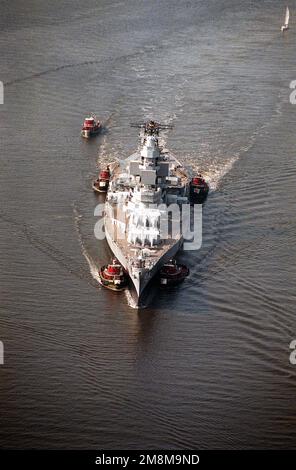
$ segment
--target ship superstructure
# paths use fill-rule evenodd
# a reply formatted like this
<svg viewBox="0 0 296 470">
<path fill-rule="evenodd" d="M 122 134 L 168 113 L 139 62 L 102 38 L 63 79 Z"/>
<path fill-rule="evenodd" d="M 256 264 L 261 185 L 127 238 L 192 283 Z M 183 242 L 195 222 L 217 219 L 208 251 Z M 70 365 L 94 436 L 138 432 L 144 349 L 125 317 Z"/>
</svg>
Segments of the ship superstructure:
<svg viewBox="0 0 296 470">
<path fill-rule="evenodd" d="M 189 202 L 189 185 L 190 181 L 185 169 L 175 157 L 159 145 L 159 131 L 170 126 L 163 126 L 153 121 L 137 125 L 141 129 L 139 149 L 133 154 L 113 167 L 105 204 L 105 233 L 109 246 L 130 277 L 135 289 L 137 298 L 139 303 L 146 286 L 164 264 L 175 255 L 183 243 L 183 239 L 181 233 L 171 233 L 162 229 L 169 220 L 167 208 L 172 204 L 179 206 Z"/>
</svg>

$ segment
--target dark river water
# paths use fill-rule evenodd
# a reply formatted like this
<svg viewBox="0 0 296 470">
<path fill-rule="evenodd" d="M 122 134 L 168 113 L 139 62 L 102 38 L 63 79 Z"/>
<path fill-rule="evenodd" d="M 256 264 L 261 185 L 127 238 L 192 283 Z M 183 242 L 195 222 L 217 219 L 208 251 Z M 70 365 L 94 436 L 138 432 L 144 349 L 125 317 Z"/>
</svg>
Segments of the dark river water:
<svg viewBox="0 0 296 470">
<path fill-rule="evenodd" d="M 290 31 L 283 36 L 280 32 L 286 2 L 271 0 L 177 0 L 80 1 L 76 0 L 2 0 L 0 4 L 0 79 L 4 84 L 4 104 L 0 105 L 0 251 L 0 338 L 5 348 L 4 365 L 0 365 L 0 447 L 7 448 L 177 449 L 296 448 L 296 367 L 289 363 L 289 343 L 296 338 L 296 252 L 295 243 L 296 221 L 296 106 L 289 103 L 290 82 L 295 79 L 296 0 L 289 1 L 292 18 Z M 191 274 L 184 284 L 168 291 L 154 289 L 146 309 L 134 309 L 128 292 L 116 294 L 98 287 L 97 268 L 111 258 L 107 243 L 94 238 L 94 210 L 100 199 L 91 191 L 91 183 L 101 164 L 129 155 L 137 146 L 137 132 L 128 123 L 153 117 L 175 127 L 164 135 L 165 144 L 185 164 L 203 171 L 212 189 L 203 210 L 203 244 L 201 250 L 180 252 L 180 258 L 189 266 Z M 89 142 L 80 138 L 81 121 L 91 110 L 106 122 L 106 132 Z"/>
</svg>

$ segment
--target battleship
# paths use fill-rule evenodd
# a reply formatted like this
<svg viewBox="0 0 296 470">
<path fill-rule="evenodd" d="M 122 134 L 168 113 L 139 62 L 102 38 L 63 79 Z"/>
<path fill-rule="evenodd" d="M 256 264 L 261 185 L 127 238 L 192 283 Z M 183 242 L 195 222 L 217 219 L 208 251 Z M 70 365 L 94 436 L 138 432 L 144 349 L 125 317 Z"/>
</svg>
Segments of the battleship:
<svg viewBox="0 0 296 470">
<path fill-rule="evenodd" d="M 110 179 L 105 204 L 104 224 L 106 238 L 110 248 L 129 276 L 134 287 L 137 306 L 141 306 L 141 300 L 150 282 L 162 267 L 166 263 L 174 257 L 181 247 L 184 241 L 181 233 L 172 233 L 168 230 L 165 237 L 161 230 L 161 223 L 167 215 L 167 209 L 173 203 L 179 207 L 190 202 L 190 185 L 191 179 L 183 165 L 167 150 L 162 147 L 159 142 L 159 134 L 162 130 L 172 128 L 168 125 L 163 125 L 154 121 L 149 121 L 145 123 L 133 123 L 132 126 L 140 128 L 140 143 L 137 151 L 124 160 L 110 165 Z"/>
</svg>

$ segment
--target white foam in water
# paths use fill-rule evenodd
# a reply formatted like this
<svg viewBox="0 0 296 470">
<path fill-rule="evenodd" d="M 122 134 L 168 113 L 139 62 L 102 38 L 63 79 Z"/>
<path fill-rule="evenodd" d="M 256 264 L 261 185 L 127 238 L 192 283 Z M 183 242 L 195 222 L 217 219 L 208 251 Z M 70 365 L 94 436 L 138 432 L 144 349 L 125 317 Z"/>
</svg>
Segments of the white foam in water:
<svg viewBox="0 0 296 470">
<path fill-rule="evenodd" d="M 197 154 L 189 154 L 181 156 L 176 156 L 172 151 L 171 153 L 183 164 L 185 168 L 188 167 L 191 169 L 193 175 L 200 172 L 208 183 L 210 187 L 210 190 L 214 191 L 217 190 L 221 181 L 224 177 L 231 169 L 236 161 L 237 161 L 240 155 L 236 154 L 226 159 L 221 156 L 216 158 L 210 157 L 207 151 Z"/>
<path fill-rule="evenodd" d="M 112 161 L 118 160 L 121 154 L 118 146 L 112 147 L 108 141 L 108 135 L 104 134 L 100 139 L 99 152 L 98 150 L 96 165 L 97 169 L 100 169 L 104 165 L 108 164 Z M 110 127 L 116 120 L 117 110 L 109 115 L 105 120 L 104 125 Z"/>
<path fill-rule="evenodd" d="M 100 279 L 98 269 L 96 264 L 92 258 L 89 255 L 82 242 L 81 245 L 82 253 L 86 260 L 89 266 L 90 272 L 93 278 L 94 279 L 99 283 L 100 283 Z"/>
<path fill-rule="evenodd" d="M 101 167 L 102 163 L 106 161 L 107 159 L 107 150 L 106 152 L 107 146 L 107 137 L 108 136 L 104 135 L 99 149 L 99 153 L 97 157 L 97 161 L 96 164 L 98 169 Z"/>
<path fill-rule="evenodd" d="M 127 301 L 128 304 L 130 308 L 136 309 L 138 308 L 136 300 L 133 297 L 129 289 L 125 289 L 125 291 L 124 291 Z"/>
<path fill-rule="evenodd" d="M 83 242 L 79 225 L 80 219 L 81 221 L 82 216 L 75 207 L 74 205 L 73 207 L 74 217 L 75 227 L 78 235 L 78 239 L 81 249 L 82 253 L 86 260 L 89 266 L 90 272 L 90 273 L 95 280 L 99 283 L 100 279 L 98 270 L 97 265 L 94 260 L 90 257 L 85 247 Z"/>
<path fill-rule="evenodd" d="M 149 295 L 145 297 L 144 302 L 145 302 L 144 304 L 142 299 L 141 302 L 140 307 L 137 303 L 137 301 L 133 296 L 130 290 L 126 288 L 124 292 L 129 306 L 130 307 L 134 309 L 139 309 L 139 308 L 143 309 L 147 308 L 150 304 L 155 294 L 153 290 L 150 291 Z"/>
<path fill-rule="evenodd" d="M 219 151 L 213 152 L 211 148 L 206 144 L 200 144 L 201 151 L 197 154 L 188 154 L 178 158 L 185 166 L 189 166 L 192 170 L 193 173 L 201 172 L 205 179 L 208 183 L 211 191 L 216 191 L 226 174 L 230 172 L 235 162 L 240 158 L 242 154 L 248 152 L 254 144 L 259 133 L 264 127 L 263 125 L 249 137 L 245 145 L 241 146 L 237 149 L 231 150 L 232 155 L 227 157 L 223 154 L 223 149 Z"/>
<path fill-rule="evenodd" d="M 208 168 L 208 169 L 203 170 L 202 173 L 204 177 L 208 183 L 210 187 L 210 189 L 214 191 L 218 189 L 219 185 L 219 184 L 226 174 L 230 171 L 238 157 L 239 156 L 234 156 L 225 162 L 220 166 L 216 164 L 211 164 Z"/>
</svg>

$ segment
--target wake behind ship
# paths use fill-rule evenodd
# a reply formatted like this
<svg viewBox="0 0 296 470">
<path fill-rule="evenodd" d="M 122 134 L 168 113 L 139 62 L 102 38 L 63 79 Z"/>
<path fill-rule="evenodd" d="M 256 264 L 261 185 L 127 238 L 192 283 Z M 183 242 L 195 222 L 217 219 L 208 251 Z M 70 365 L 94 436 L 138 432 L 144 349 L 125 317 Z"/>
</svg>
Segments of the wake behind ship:
<svg viewBox="0 0 296 470">
<path fill-rule="evenodd" d="M 183 242 L 182 234 L 168 233 L 164 237 L 161 229 L 163 220 L 167 220 L 167 209 L 170 204 L 176 204 L 181 205 L 189 202 L 189 185 L 190 181 L 185 169 L 175 157 L 159 145 L 159 131 L 164 128 L 169 128 L 149 120 L 148 123 L 136 125 L 142 129 L 140 135 L 141 141 L 139 149 L 125 160 L 113 166 L 105 204 L 105 232 L 108 243 L 114 254 L 128 273 L 135 289 L 138 305 L 147 286 L 162 266 L 177 253 Z"/>
</svg>

